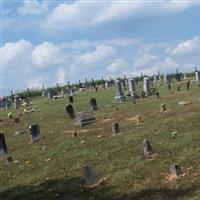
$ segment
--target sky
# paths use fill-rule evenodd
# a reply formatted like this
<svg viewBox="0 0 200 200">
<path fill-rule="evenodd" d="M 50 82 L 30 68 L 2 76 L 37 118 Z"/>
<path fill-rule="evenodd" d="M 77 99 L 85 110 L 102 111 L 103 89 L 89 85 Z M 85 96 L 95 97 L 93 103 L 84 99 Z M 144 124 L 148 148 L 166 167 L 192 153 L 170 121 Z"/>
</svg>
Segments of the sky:
<svg viewBox="0 0 200 200">
<path fill-rule="evenodd" d="M 46 86 L 55 86 L 56 83 L 63 85 L 68 81 L 73 82 L 84 81 L 86 77 L 89 81 L 92 77 L 100 80 L 102 76 L 106 79 L 110 76 L 115 77 L 126 75 L 128 77 L 137 76 L 141 74 L 151 75 L 159 73 L 168 73 L 175 72 L 177 67 L 182 72 L 194 71 L 195 67 L 200 67 L 200 1 L 172 0 L 157 0 L 153 1 L 135 0 L 124 0 L 106 1 L 100 0 L 70 1 L 20 0 L 22 1 L 5 0 L 1 0 L 1 49 L 0 53 L 1 59 L 1 95 L 8 95 L 12 89 L 15 92 L 30 88 L 41 88 L 43 84 Z"/>
</svg>

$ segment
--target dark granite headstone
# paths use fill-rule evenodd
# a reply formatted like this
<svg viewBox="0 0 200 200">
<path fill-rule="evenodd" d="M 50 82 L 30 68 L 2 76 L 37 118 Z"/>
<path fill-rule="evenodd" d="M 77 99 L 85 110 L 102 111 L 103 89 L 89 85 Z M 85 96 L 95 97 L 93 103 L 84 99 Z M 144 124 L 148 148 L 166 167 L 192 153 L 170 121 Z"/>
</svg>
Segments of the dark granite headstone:
<svg viewBox="0 0 200 200">
<path fill-rule="evenodd" d="M 74 96 L 69 96 L 68 99 L 69 99 L 69 103 L 73 103 L 74 102 L 73 97 Z"/>
<path fill-rule="evenodd" d="M 40 128 L 38 124 L 31 124 L 33 125 L 29 126 L 29 129 L 31 137 L 31 141 L 34 142 L 39 140 L 40 138 Z"/>
<path fill-rule="evenodd" d="M 153 152 L 152 146 L 151 146 L 150 142 L 146 139 L 144 139 L 143 142 L 143 147 L 144 155 L 147 156 L 151 155 Z"/>
<path fill-rule="evenodd" d="M 95 98 L 91 98 L 90 101 L 90 107 L 92 111 L 96 111 L 98 109 L 97 104 L 97 102 Z"/>
<path fill-rule="evenodd" d="M 120 131 L 119 127 L 119 123 L 118 122 L 114 122 L 113 124 L 112 122 L 112 131 L 113 135 L 115 135 L 119 133 Z"/>
<path fill-rule="evenodd" d="M 72 119 L 76 118 L 76 116 L 74 112 L 73 106 L 70 104 L 68 104 L 65 109 L 66 109 L 66 111 L 70 119 Z"/>
<path fill-rule="evenodd" d="M 0 133 L 0 155 L 4 155 L 7 154 L 7 147 L 4 135 L 3 133 Z"/>
</svg>

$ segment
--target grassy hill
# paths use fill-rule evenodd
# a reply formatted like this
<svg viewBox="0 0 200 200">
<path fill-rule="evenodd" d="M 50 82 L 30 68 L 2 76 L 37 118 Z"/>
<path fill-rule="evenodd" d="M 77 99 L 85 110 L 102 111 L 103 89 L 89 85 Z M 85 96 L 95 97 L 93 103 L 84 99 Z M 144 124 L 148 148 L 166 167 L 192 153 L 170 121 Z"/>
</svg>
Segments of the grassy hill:
<svg viewBox="0 0 200 200">
<path fill-rule="evenodd" d="M 200 100 L 200 90 L 196 84 L 191 84 L 191 90 L 186 92 L 186 83 L 182 83 L 182 92 L 176 91 L 176 83 L 174 83 L 170 92 L 165 84 L 156 86 L 160 93 L 160 100 L 153 96 L 143 99 L 138 99 L 135 105 L 130 101 L 117 105 L 118 111 L 114 103 L 114 88 L 101 89 L 97 92 L 89 90 L 74 95 L 74 108 L 76 112 L 89 110 L 89 97 L 96 97 L 99 109 L 95 114 L 98 122 L 82 127 L 75 125 L 75 121 L 68 118 L 65 112 L 66 98 L 53 100 L 42 97 L 34 97 L 33 101 L 36 111 L 32 113 L 22 115 L 18 124 L 12 119 L 7 118 L 8 112 L 12 112 L 15 117 L 20 110 L 0 110 L 2 120 L 0 124 L 5 136 L 9 153 L 13 156 L 14 163 L 6 165 L 4 157 L 0 157 L 0 199 L 59 199 L 74 200 L 113 199 L 117 200 L 126 199 L 154 199 L 158 200 L 185 199 L 200 200 Z M 105 183 L 93 188 L 86 188 L 82 187 L 83 179 L 80 168 L 85 164 L 92 165 L 100 178 L 106 177 Z M 29 144 L 30 136 L 28 128 L 33 123 L 40 124 L 41 140 L 37 143 Z M 169 179 L 169 166 L 174 163 L 180 163 L 183 173 L 178 179 Z M 155 155 L 149 158 L 144 158 L 142 142 L 146 137 L 156 151 Z M 115 120 L 119 122 L 121 134 L 117 136 L 112 136 L 111 125 Z M 180 100 L 191 101 L 191 104 L 181 108 L 177 105 Z M 134 119 L 135 115 L 141 115 L 144 122 L 137 125 Z M 165 103 L 168 111 L 160 114 L 159 107 L 161 103 Z M 75 130 L 79 133 L 76 138 L 72 138 L 71 133 Z M 17 135 L 13 134 L 18 130 L 25 130 L 24 134 Z M 173 138 L 171 133 L 177 130 L 177 137 Z M 142 89 L 140 84 L 137 88 L 138 92 Z"/>
</svg>

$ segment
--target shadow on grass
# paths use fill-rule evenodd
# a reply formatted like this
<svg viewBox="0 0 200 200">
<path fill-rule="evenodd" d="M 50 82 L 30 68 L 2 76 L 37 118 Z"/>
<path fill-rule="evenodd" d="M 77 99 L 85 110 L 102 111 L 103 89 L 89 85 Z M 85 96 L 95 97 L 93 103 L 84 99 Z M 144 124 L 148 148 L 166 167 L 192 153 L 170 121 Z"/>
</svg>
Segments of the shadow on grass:
<svg viewBox="0 0 200 200">
<path fill-rule="evenodd" d="M 131 199 L 136 200 L 148 200 L 152 199 L 161 200 L 174 200 L 178 199 L 182 197 L 191 197 L 193 193 L 197 188 L 196 186 L 191 187 L 186 189 L 169 189 L 165 188 L 151 189 L 147 189 L 137 192 L 133 192 L 129 194 L 117 194 L 113 192 L 113 188 L 105 184 L 100 186 L 96 188 L 90 189 L 82 188 L 81 185 L 82 179 L 78 177 L 77 178 L 73 178 L 54 180 L 48 180 L 40 184 L 36 185 L 20 186 L 16 187 L 0 192 L 0 199 L 5 200 L 49 200 L 53 199 L 68 200 L 110 200 L 127 200 Z"/>
</svg>

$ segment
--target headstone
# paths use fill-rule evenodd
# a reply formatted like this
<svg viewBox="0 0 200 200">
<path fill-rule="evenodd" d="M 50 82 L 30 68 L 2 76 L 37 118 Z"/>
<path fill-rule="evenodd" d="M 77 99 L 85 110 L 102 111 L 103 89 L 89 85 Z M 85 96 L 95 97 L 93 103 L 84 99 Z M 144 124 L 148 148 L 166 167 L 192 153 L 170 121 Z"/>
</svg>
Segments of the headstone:
<svg viewBox="0 0 200 200">
<path fill-rule="evenodd" d="M 75 130 L 73 133 L 72 131 L 72 136 L 73 138 L 77 137 L 77 132 Z"/>
<path fill-rule="evenodd" d="M 95 170 L 90 166 L 86 165 L 87 166 L 82 167 L 82 172 L 84 177 L 85 183 L 86 186 L 90 186 L 95 184 L 97 182 L 97 178 Z"/>
<path fill-rule="evenodd" d="M 69 99 L 69 103 L 73 103 L 74 102 L 73 98 L 74 97 L 70 95 L 68 98 Z"/>
<path fill-rule="evenodd" d="M 19 109 L 21 104 L 21 102 L 19 98 L 18 97 L 14 99 L 14 105 L 15 109 Z"/>
<path fill-rule="evenodd" d="M 10 103 L 6 103 L 6 106 L 5 107 L 7 111 L 10 107 Z"/>
<path fill-rule="evenodd" d="M 137 123 L 138 124 L 142 123 L 142 117 L 140 115 L 136 115 L 136 119 Z"/>
<path fill-rule="evenodd" d="M 177 91 L 179 91 L 180 93 L 181 89 L 181 85 L 177 85 Z"/>
<path fill-rule="evenodd" d="M 171 90 L 171 85 L 172 84 L 168 83 L 168 89 Z"/>
<path fill-rule="evenodd" d="M 96 121 L 96 119 L 93 113 L 91 112 L 80 112 L 76 113 L 77 124 L 81 125 L 82 126 L 92 123 Z"/>
<path fill-rule="evenodd" d="M 12 89 L 11 91 L 11 99 L 13 103 L 14 101 L 14 95 Z"/>
<path fill-rule="evenodd" d="M 187 91 L 191 90 L 190 89 L 190 80 L 188 80 L 187 83 Z"/>
<path fill-rule="evenodd" d="M 168 75 L 164 74 L 164 82 L 167 83 L 168 83 Z"/>
<path fill-rule="evenodd" d="M 135 80 L 133 79 L 129 79 L 129 91 L 131 96 L 135 98 L 136 97 L 136 93 Z"/>
<path fill-rule="evenodd" d="M 160 94 L 161 93 L 157 92 L 156 93 L 157 98 L 160 98 Z"/>
<path fill-rule="evenodd" d="M 53 93 L 50 89 L 48 92 L 48 97 L 49 99 L 53 99 L 54 94 Z"/>
<path fill-rule="evenodd" d="M 14 120 L 15 123 L 19 123 L 20 121 L 18 117 L 17 116 Z"/>
<path fill-rule="evenodd" d="M 114 84 L 115 82 L 115 93 L 116 91 L 115 96 L 115 101 L 117 102 L 121 102 L 125 100 L 125 97 L 123 92 L 122 89 L 120 81 L 116 80 L 115 80 Z"/>
<path fill-rule="evenodd" d="M 160 112 L 165 112 L 166 110 L 166 106 L 163 102 L 160 106 Z"/>
<path fill-rule="evenodd" d="M 65 109 L 66 109 L 66 111 L 70 119 L 72 119 L 76 118 L 73 107 L 71 104 L 68 104 Z"/>
<path fill-rule="evenodd" d="M 151 146 L 150 142 L 146 139 L 144 139 L 143 142 L 143 147 L 144 155 L 147 156 L 151 155 L 153 152 L 152 146 Z"/>
<path fill-rule="evenodd" d="M 43 89 L 42 94 L 43 97 L 48 97 L 48 92 L 50 91 Z"/>
<path fill-rule="evenodd" d="M 147 94 L 149 94 L 150 88 L 150 82 L 149 77 L 144 77 L 143 80 L 143 91 Z"/>
<path fill-rule="evenodd" d="M 158 74 L 160 75 L 158 76 L 159 78 L 158 80 L 161 84 L 162 80 L 162 75 Z"/>
<path fill-rule="evenodd" d="M 172 176 L 178 177 L 181 173 L 181 169 L 180 165 L 179 165 L 175 163 L 176 164 L 172 164 L 170 167 L 170 171 Z"/>
<path fill-rule="evenodd" d="M 90 101 L 90 107 L 92 111 L 96 111 L 98 109 L 97 104 L 97 102 L 95 98 L 91 98 Z"/>
<path fill-rule="evenodd" d="M 9 156 L 6 156 L 6 164 L 9 164 L 13 162 L 13 159 L 11 155 L 7 155 Z"/>
<path fill-rule="evenodd" d="M 154 83 L 158 82 L 157 81 L 157 75 L 154 75 Z"/>
<path fill-rule="evenodd" d="M 200 82 L 200 71 L 195 71 L 195 75 L 197 83 L 198 82 Z"/>
<path fill-rule="evenodd" d="M 4 135 L 3 133 L 0 133 L 0 155 L 4 155 L 7 154 L 7 147 Z"/>
<path fill-rule="evenodd" d="M 120 133 L 119 124 L 118 122 L 114 122 L 113 124 L 112 122 L 112 131 L 113 135 L 115 135 L 119 133 Z"/>
<path fill-rule="evenodd" d="M 38 124 L 31 124 L 33 125 L 29 126 L 30 136 L 31 134 L 31 140 L 32 142 L 36 142 L 36 141 L 40 140 L 40 128 Z"/>
</svg>

